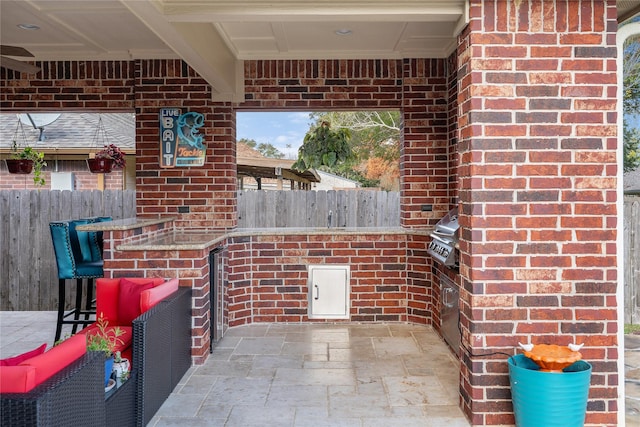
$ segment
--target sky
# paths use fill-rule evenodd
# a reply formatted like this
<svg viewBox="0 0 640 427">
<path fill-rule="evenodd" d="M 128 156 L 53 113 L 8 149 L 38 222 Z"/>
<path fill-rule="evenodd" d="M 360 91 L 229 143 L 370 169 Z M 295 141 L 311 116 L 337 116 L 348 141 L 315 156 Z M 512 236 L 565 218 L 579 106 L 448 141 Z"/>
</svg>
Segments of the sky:
<svg viewBox="0 0 640 427">
<path fill-rule="evenodd" d="M 239 140 L 245 138 L 254 140 L 258 143 L 270 143 L 283 153 L 287 159 L 297 159 L 298 149 L 302 143 L 305 135 L 308 131 L 312 122 L 309 118 L 309 112 L 237 112 L 237 123 L 236 138 Z M 291 146 L 289 149 L 287 145 Z"/>
</svg>

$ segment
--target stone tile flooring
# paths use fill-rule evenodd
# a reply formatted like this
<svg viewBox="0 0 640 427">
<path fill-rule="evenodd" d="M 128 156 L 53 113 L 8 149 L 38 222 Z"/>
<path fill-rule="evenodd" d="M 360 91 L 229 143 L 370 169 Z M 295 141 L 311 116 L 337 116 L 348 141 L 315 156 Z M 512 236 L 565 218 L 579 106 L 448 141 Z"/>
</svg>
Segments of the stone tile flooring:
<svg viewBox="0 0 640 427">
<path fill-rule="evenodd" d="M 206 426 L 268 426 L 356 427 L 470 426 L 458 407 L 457 364 L 440 338 L 429 327 L 397 324 L 358 325 L 284 324 L 259 324 L 230 329 L 215 349 L 206 364 L 191 368 L 149 425 L 154 427 L 171 426 L 191 427 Z M 12 312 L 0 311 L 0 359 L 30 350 L 45 342 L 52 345 L 55 330 L 55 312 Z M 625 340 L 625 401 L 627 426 L 640 425 L 640 335 L 626 335 Z M 71 332 L 71 326 L 64 326 L 63 335 Z"/>
<path fill-rule="evenodd" d="M 204 365 L 191 368 L 180 384 L 151 421 L 149 426 L 208 426 L 245 427 L 291 426 L 295 427 L 352 426 L 357 427 L 470 426 L 458 406 L 457 363 L 443 342 L 431 328 L 417 325 L 393 324 L 361 325 L 357 324 L 259 324 L 234 328 L 228 331 Z"/>
</svg>

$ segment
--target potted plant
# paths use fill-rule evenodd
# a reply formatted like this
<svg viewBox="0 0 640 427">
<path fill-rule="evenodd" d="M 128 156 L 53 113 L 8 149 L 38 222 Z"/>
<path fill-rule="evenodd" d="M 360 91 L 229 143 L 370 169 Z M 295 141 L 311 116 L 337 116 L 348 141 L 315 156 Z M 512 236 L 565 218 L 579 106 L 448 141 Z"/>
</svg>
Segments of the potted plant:
<svg viewBox="0 0 640 427">
<path fill-rule="evenodd" d="M 10 158 L 5 160 L 9 173 L 20 174 L 30 174 L 33 170 L 33 180 L 35 184 L 41 186 L 45 184 L 45 180 L 42 174 L 42 170 L 46 165 L 44 158 L 44 153 L 38 151 L 29 146 L 27 146 L 21 149 L 19 148 L 16 140 L 13 140 Z"/>
<path fill-rule="evenodd" d="M 128 359 L 121 357 L 121 351 L 116 351 L 114 355 L 114 360 L 113 371 L 115 375 L 116 387 L 120 387 L 124 381 L 126 381 L 129 377 L 130 367 L 130 363 Z"/>
<path fill-rule="evenodd" d="M 93 158 L 87 159 L 87 164 L 91 173 L 109 173 L 113 169 L 120 169 L 124 167 L 126 163 L 124 152 L 114 144 L 110 144 L 105 146 L 100 150 L 96 152 Z"/>
<path fill-rule="evenodd" d="M 118 344 L 122 344 L 123 342 L 119 337 L 123 335 L 124 331 L 118 326 L 111 328 L 108 327 L 108 322 L 101 313 L 100 317 L 97 319 L 96 324 L 98 331 L 94 333 L 90 332 L 87 335 L 87 351 L 102 351 L 105 355 L 105 387 L 108 386 L 111 375 L 113 369 L 114 359 L 113 355 Z"/>
</svg>

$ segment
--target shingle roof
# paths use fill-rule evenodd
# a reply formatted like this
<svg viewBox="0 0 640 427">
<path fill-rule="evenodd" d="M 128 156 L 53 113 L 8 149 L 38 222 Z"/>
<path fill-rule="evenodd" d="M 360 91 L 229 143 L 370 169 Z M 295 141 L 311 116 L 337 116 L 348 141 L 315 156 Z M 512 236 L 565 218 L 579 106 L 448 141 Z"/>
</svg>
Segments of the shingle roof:
<svg viewBox="0 0 640 427">
<path fill-rule="evenodd" d="M 29 124 L 21 124 L 24 130 L 25 138 L 18 131 L 17 140 L 19 145 L 25 145 L 24 142 L 41 151 L 48 152 L 63 149 L 72 149 L 77 152 L 87 152 L 95 151 L 106 144 L 115 144 L 127 153 L 135 153 L 135 117 L 133 113 L 62 113 L 55 121 L 44 127 L 44 140 L 39 142 L 40 131 Z M 18 116 L 14 113 L 0 113 L 0 148 L 4 151 L 11 147 L 18 124 Z M 96 134 L 99 118 L 102 119 L 106 135 L 106 141 L 100 136 L 96 141 Z"/>
</svg>

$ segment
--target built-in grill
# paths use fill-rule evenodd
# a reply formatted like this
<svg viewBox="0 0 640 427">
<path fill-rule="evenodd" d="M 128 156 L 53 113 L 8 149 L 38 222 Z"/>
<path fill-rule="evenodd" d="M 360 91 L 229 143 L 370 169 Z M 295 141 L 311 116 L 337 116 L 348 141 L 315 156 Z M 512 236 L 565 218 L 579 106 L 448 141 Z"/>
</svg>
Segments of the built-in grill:
<svg viewBox="0 0 640 427">
<path fill-rule="evenodd" d="M 455 249 L 458 239 L 458 231 L 459 227 L 458 220 L 458 208 L 456 207 L 449 211 L 436 225 L 434 230 L 430 235 L 432 239 L 428 249 L 428 253 L 441 263 L 449 267 L 455 267 L 458 263 L 458 255 Z"/>
</svg>

